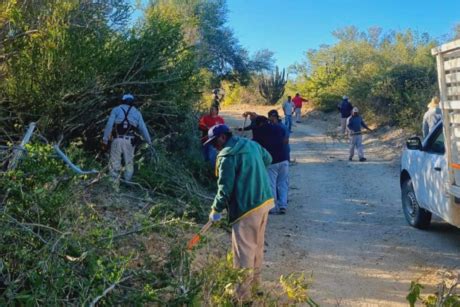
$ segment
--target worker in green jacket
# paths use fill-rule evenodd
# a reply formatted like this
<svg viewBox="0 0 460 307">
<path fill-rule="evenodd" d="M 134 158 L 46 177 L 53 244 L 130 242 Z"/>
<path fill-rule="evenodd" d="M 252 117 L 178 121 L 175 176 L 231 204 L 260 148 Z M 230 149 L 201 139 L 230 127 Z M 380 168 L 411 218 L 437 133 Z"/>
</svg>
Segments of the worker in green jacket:
<svg viewBox="0 0 460 307">
<path fill-rule="evenodd" d="M 217 156 L 216 171 L 218 189 L 212 207 L 209 219 L 215 222 L 221 219 L 221 212 L 226 208 L 229 221 L 232 225 L 232 248 L 235 268 L 251 268 L 251 273 L 247 280 L 237 286 L 236 293 L 238 298 L 243 301 L 249 297 L 252 289 L 260 284 L 260 271 L 263 260 L 265 230 L 269 210 L 274 207 L 274 201 L 266 168 L 271 164 L 272 159 L 269 153 L 257 143 L 247 139 L 233 136 L 229 129 L 226 125 L 215 125 L 208 131 L 208 140 L 219 152 Z"/>
</svg>

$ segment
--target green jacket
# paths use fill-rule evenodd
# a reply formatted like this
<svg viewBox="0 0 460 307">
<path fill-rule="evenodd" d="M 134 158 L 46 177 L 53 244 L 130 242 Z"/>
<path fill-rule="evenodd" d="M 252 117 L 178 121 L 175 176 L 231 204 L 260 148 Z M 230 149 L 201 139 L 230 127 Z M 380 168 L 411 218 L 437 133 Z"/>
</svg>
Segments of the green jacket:
<svg viewBox="0 0 460 307">
<path fill-rule="evenodd" d="M 216 172 L 218 188 L 212 207 L 215 211 L 220 212 L 224 209 L 227 209 L 230 224 L 234 223 L 254 210 L 267 206 L 273 207 L 273 197 L 266 168 L 271 164 L 272 159 L 269 153 L 257 143 L 247 139 L 237 137 L 233 137 L 227 141 L 224 147 L 219 153 L 217 157 L 216 168 Z"/>
</svg>

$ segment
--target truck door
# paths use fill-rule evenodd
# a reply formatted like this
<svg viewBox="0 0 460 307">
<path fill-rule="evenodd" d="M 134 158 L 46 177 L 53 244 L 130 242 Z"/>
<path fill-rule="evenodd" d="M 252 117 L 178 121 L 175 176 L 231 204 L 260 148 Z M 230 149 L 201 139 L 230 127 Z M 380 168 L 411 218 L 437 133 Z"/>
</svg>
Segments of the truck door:
<svg viewBox="0 0 460 307">
<path fill-rule="evenodd" d="M 420 194 L 422 206 L 437 215 L 442 217 L 448 208 L 447 179 L 448 173 L 444 143 L 444 136 L 441 125 L 439 125 L 435 132 L 431 135 L 426 144 L 423 152 L 425 156 L 423 160 L 423 173 L 422 188 L 423 190 Z"/>
</svg>

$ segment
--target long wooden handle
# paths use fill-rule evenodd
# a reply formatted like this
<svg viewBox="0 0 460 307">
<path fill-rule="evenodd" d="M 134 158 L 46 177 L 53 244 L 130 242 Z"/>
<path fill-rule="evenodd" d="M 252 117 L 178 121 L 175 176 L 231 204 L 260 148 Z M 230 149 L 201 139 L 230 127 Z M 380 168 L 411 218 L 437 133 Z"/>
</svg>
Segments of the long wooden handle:
<svg viewBox="0 0 460 307">
<path fill-rule="evenodd" d="M 205 234 L 209 229 L 212 225 L 213 222 L 210 219 L 201 229 L 199 233 L 201 235 Z"/>
</svg>

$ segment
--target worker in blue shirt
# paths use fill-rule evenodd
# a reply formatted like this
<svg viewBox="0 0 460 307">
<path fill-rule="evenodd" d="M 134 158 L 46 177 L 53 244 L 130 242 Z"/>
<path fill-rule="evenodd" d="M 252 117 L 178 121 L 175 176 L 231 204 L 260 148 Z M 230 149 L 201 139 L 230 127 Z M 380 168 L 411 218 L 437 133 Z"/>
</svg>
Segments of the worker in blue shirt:
<svg viewBox="0 0 460 307">
<path fill-rule="evenodd" d="M 124 179 L 129 182 L 134 172 L 134 160 L 135 140 L 135 130 L 138 129 L 146 142 L 150 145 L 152 145 L 151 139 L 143 118 L 141 114 L 134 105 L 134 96 L 130 94 L 127 94 L 122 97 L 122 104 L 112 109 L 111 113 L 104 130 L 103 141 L 104 146 L 107 147 L 111 135 L 113 130 L 113 138 L 110 150 L 110 162 L 109 167 L 111 175 L 115 178 L 118 178 L 122 167 L 122 158 L 124 159 L 125 165 Z M 154 152 L 153 146 L 150 146 L 151 150 Z"/>
<path fill-rule="evenodd" d="M 366 161 L 366 158 L 364 156 L 364 151 L 362 141 L 362 133 L 361 128 L 365 128 L 369 131 L 372 131 L 366 124 L 362 118 L 359 114 L 359 111 L 357 107 L 352 108 L 352 114 L 347 120 L 347 127 L 350 133 L 350 142 L 349 161 L 353 161 L 354 151 L 356 147 L 358 153 L 359 161 L 362 162 Z"/>
</svg>

